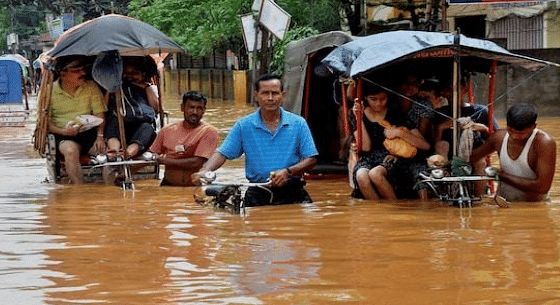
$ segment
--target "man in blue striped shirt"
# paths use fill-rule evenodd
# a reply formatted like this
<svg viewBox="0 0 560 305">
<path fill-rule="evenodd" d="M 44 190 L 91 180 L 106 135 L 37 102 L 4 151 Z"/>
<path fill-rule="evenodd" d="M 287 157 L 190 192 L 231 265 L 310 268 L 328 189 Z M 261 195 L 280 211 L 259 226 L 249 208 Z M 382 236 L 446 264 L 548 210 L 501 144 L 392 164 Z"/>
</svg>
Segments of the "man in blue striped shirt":
<svg viewBox="0 0 560 305">
<path fill-rule="evenodd" d="M 285 94 L 281 80 L 277 75 L 264 74 L 255 83 L 255 97 L 259 105 L 258 110 L 240 119 L 234 126 L 218 150 L 203 166 L 201 170 L 192 176 L 194 183 L 200 184 L 200 179 L 206 172 L 215 170 L 222 166 L 228 159 L 235 159 L 245 154 L 246 176 L 250 182 L 265 182 L 270 179 L 271 183 L 269 190 L 258 187 L 250 187 L 247 191 L 245 197 L 245 205 L 250 206 L 304 202 L 312 202 L 304 187 L 305 183 L 301 178 L 302 174 L 314 167 L 318 153 L 308 126 L 305 120 L 299 116 L 284 110 L 281 106 Z"/>
</svg>

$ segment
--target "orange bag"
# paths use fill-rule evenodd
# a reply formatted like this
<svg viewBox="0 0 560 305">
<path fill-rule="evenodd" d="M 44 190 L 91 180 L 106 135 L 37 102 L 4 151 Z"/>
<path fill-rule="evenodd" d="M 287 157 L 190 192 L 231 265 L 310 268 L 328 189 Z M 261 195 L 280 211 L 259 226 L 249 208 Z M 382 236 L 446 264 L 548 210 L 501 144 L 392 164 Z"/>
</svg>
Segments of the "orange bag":
<svg viewBox="0 0 560 305">
<path fill-rule="evenodd" d="M 403 158 L 411 158 L 415 156 L 417 152 L 417 148 L 412 145 L 403 139 L 401 138 L 394 138 L 392 139 L 385 139 L 383 143 L 385 147 L 391 155 Z M 387 128 L 391 128 L 390 123 L 384 120 L 378 122 L 382 127 Z"/>
</svg>

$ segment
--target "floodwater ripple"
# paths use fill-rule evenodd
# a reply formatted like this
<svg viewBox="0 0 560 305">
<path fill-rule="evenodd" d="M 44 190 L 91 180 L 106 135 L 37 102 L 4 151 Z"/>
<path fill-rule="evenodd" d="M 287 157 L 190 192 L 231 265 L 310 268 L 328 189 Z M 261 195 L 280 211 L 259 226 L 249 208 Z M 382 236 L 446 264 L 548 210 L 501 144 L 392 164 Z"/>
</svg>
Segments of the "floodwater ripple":
<svg viewBox="0 0 560 305">
<path fill-rule="evenodd" d="M 501 209 L 487 201 L 473 208 L 454 208 L 437 201 L 402 200 L 391 202 L 379 202 L 351 199 L 347 179 L 310 180 L 307 185 L 315 203 L 268 207 L 249 208 L 245 216 L 234 215 L 195 203 L 193 195 L 201 192 L 200 188 L 160 188 L 157 181 L 137 181 L 135 191 L 124 191 L 117 187 L 100 185 L 71 186 L 43 183 L 47 175 L 43 160 L 29 153 L 31 125 L 26 130 L 10 129 L 0 134 L 0 261 L 0 304 L 337 304 L 539 304 L 560 302 L 560 227 L 560 184 L 555 178 L 549 202 L 516 204 L 509 209 Z M 252 109 L 232 110 L 214 106 L 206 119 L 219 126 L 222 137 L 237 117 Z M 243 160 L 229 163 L 217 172 L 223 182 L 244 179 Z M 560 130 L 555 118 L 543 118 L 538 125 L 559 140 Z"/>
</svg>

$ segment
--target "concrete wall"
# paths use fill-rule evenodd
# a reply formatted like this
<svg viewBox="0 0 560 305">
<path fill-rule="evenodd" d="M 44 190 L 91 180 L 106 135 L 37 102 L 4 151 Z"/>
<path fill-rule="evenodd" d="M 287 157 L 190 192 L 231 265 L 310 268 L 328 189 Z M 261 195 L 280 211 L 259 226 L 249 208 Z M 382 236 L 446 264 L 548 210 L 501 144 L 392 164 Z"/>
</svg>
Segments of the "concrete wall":
<svg viewBox="0 0 560 305">
<path fill-rule="evenodd" d="M 504 118 L 508 107 L 516 103 L 523 102 L 530 102 L 535 104 L 539 111 L 539 116 L 560 116 L 560 68 L 554 67 L 550 67 L 535 73 L 523 69 L 504 66 L 500 66 L 498 70 L 495 94 L 495 115 L 500 118 Z M 489 80 L 487 75 L 477 75 L 473 80 L 475 91 L 475 99 L 477 103 L 483 104 L 487 104 L 488 88 Z M 516 51 L 516 53 L 553 62 L 560 63 L 560 49 L 544 49 L 542 50 L 534 50 Z"/>
<path fill-rule="evenodd" d="M 560 31 L 558 30 L 560 27 L 560 14 L 556 11 L 553 11 L 545 13 L 544 18 L 544 23 L 545 21 L 544 28 L 545 29 L 544 36 L 545 34 L 544 41 L 545 43 L 544 48 L 560 48 Z"/>
</svg>

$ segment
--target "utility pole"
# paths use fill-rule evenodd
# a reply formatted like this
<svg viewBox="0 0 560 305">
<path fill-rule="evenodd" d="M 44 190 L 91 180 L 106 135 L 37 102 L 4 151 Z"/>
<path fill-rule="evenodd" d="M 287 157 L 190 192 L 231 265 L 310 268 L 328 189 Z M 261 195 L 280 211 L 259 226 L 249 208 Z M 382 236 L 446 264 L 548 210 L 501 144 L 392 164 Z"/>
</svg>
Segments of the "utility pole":
<svg viewBox="0 0 560 305">
<path fill-rule="evenodd" d="M 441 6 L 441 32 L 448 32 L 449 30 L 449 28 L 447 20 L 447 9 L 448 5 L 447 0 L 440 0 Z"/>
</svg>

